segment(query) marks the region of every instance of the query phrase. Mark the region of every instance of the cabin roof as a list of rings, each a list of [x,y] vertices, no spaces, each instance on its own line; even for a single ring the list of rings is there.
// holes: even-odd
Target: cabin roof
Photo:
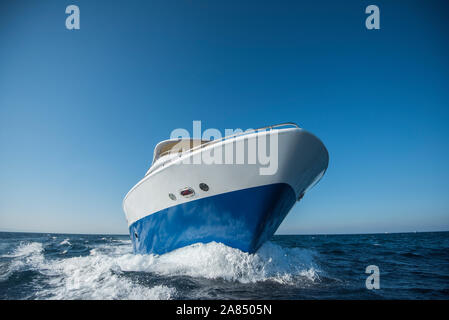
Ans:
[[[192,139],[168,139],[170,140],[165,140],[158,143],[155,148],[153,158],[153,163],[161,157],[165,156],[173,152],[175,153],[179,152],[183,152],[193,148],[193,147],[201,145],[210,142],[210,140]]]

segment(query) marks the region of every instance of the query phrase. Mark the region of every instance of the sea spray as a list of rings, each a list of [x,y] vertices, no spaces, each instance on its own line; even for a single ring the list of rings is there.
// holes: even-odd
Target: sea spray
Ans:
[[[228,281],[237,281],[243,283],[252,283],[260,281],[274,281],[292,285],[297,277],[305,277],[311,281],[318,279],[319,268],[313,262],[313,252],[309,250],[296,248],[289,249],[267,242],[256,254],[248,254],[237,249],[226,246],[220,243],[211,242],[206,244],[197,243],[162,255],[125,255],[117,259],[118,264],[123,271],[131,271],[150,272],[165,276],[170,275],[197,277],[203,277],[209,279],[222,279]]]
[[[0,299],[380,299],[448,299],[449,232],[360,235],[331,235],[275,236],[256,253],[251,255],[218,243],[197,244],[162,255],[133,255],[130,236],[36,234],[2,232],[0,236]],[[367,290],[365,268],[369,265],[378,265],[383,285],[380,290]],[[62,243],[67,239],[71,244]]]

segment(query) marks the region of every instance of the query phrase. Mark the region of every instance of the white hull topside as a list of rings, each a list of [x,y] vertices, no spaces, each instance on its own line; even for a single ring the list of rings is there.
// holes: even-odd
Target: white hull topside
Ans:
[[[329,158],[327,150],[321,141],[312,134],[301,128],[287,128],[251,133],[214,143],[171,159],[162,166],[150,169],[151,173],[148,174],[129,191],[123,202],[123,206],[129,227],[135,222],[147,216],[173,206],[200,199],[234,191],[278,183],[284,183],[289,185],[294,191],[297,198],[318,181],[327,169]],[[227,164],[194,164],[193,158],[202,152],[210,153],[211,149],[226,148],[226,145],[245,141],[245,150],[252,140],[263,138],[269,140],[268,135],[275,133],[278,135],[278,164],[276,173],[272,175],[261,175],[259,168],[264,167],[259,164]],[[194,188],[195,193],[192,197],[186,198],[179,196],[179,191],[186,187]],[[204,191],[197,187],[201,183],[206,183],[209,187],[209,191]],[[170,193],[177,194],[176,201],[169,198]],[[187,157],[191,158],[190,164],[185,163]]]

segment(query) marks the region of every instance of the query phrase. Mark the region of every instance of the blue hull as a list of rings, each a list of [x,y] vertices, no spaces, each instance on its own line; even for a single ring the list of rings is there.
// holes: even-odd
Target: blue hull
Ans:
[[[196,200],[165,209],[145,217],[132,224],[129,229],[133,245],[134,253],[145,254],[151,253],[162,254],[178,248],[190,245],[197,242],[206,243],[213,241],[221,243],[253,254],[266,241],[270,239],[296,201],[295,191],[288,185],[283,183],[279,183],[230,192]]]

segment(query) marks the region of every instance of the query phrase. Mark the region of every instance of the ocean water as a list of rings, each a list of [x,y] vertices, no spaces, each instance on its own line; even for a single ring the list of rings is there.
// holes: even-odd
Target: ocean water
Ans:
[[[449,299],[449,232],[411,233],[355,235],[274,236],[272,240],[263,245],[256,254],[251,255],[218,243],[196,244],[162,255],[133,255],[129,236],[16,233],[0,233],[0,299]],[[379,266],[380,290],[367,290],[365,283],[368,274],[364,271],[369,264]]]

